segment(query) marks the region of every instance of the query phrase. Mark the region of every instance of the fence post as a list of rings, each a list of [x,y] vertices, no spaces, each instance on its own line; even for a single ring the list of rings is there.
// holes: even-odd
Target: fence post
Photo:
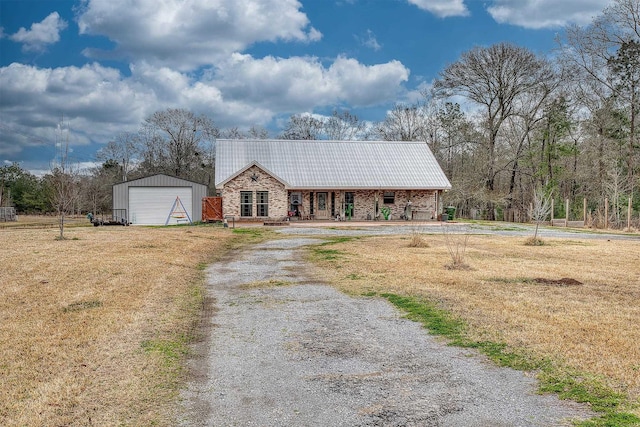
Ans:
[[[565,228],[568,227],[569,215],[569,198],[566,198],[565,203]]]
[[[628,206],[627,225],[627,230],[630,230],[631,228],[631,224],[632,206],[632,196],[630,195],[628,202]]]
[[[554,216],[554,200],[552,197],[551,202],[551,226],[553,226]]]
[[[583,221],[585,227],[587,223],[587,199],[585,198],[583,198]]]
[[[607,229],[608,227],[608,198],[605,198],[605,211],[604,228]]]

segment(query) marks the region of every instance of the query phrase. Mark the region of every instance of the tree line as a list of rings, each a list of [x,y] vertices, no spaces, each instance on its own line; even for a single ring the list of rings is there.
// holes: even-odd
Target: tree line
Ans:
[[[640,106],[640,0],[614,0],[589,26],[569,26],[557,43],[558,47],[552,58],[541,56],[523,47],[507,43],[474,47],[441,71],[431,87],[422,91],[420,101],[410,104],[397,103],[379,123],[364,122],[349,111],[335,111],[329,116],[293,114],[276,138],[289,139],[375,140],[423,141],[429,145],[453,185],[445,200],[466,215],[475,214],[487,219],[528,219],[535,193],[558,200],[556,216],[565,215],[563,199],[572,200],[571,210],[582,212],[583,198],[587,199],[595,221],[604,215],[603,199],[611,201],[611,222],[615,223],[632,197],[635,212],[640,210],[640,146],[637,129]],[[181,108],[155,112],[142,123],[138,132],[119,134],[98,153],[99,166],[88,174],[76,175],[77,202],[71,204],[79,210],[110,211],[111,186],[117,182],[157,173],[163,173],[206,184],[213,191],[216,138],[240,139],[244,138],[263,139],[273,136],[262,127],[219,129],[210,118]],[[0,205],[10,191],[13,203],[20,212],[45,211],[52,208],[48,201],[56,173],[38,179],[14,165],[0,167]]]

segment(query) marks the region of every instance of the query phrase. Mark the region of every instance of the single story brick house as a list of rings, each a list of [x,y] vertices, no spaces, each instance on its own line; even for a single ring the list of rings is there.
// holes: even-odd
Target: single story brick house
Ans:
[[[281,220],[287,217],[319,220],[342,219],[366,220],[381,219],[390,215],[390,219],[436,219],[441,210],[441,194],[452,186],[425,142],[386,141],[266,140],[228,140],[218,139],[216,147],[215,183],[217,194],[221,196],[224,215],[247,220]]]

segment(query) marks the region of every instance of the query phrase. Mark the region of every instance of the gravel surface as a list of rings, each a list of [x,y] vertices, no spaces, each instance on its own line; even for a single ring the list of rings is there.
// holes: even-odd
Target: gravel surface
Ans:
[[[508,223],[504,226],[449,222],[445,223],[437,222],[416,223],[408,222],[395,222],[387,224],[383,222],[357,222],[338,222],[333,225],[314,225],[310,223],[293,223],[289,226],[276,229],[277,232],[288,235],[325,236],[386,235],[407,234],[417,232],[426,234],[459,233],[465,233],[485,235],[492,235],[533,237],[535,226],[527,224],[516,224]],[[602,231],[595,231],[588,229],[577,229],[545,226],[539,228],[538,234],[539,238],[551,238],[621,240],[631,240],[640,241],[640,234],[609,233]]]
[[[301,246],[320,242],[313,239],[293,236],[287,239],[268,242],[233,255],[226,261],[212,265],[208,270],[208,303],[202,328],[206,338],[195,346],[196,356],[189,362],[193,379],[182,393],[184,408],[181,426],[548,426],[569,425],[568,418],[585,418],[591,415],[585,408],[550,395],[537,395],[535,380],[524,373],[505,368],[498,368],[473,351],[449,347],[428,334],[420,325],[402,318],[402,314],[383,299],[350,297],[322,284],[309,282],[304,276],[305,266],[299,255]],[[277,282],[286,282],[286,286],[273,286]]]

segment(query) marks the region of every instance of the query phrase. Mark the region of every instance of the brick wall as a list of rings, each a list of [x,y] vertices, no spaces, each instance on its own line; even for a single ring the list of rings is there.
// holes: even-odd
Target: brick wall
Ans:
[[[436,191],[430,190],[403,190],[395,191],[394,203],[385,205],[384,202],[384,191],[368,190],[369,191],[362,190],[360,191],[354,191],[354,204],[353,219],[358,220],[366,220],[374,217],[376,198],[378,202],[378,213],[383,206],[388,206],[391,211],[391,219],[399,220],[403,214],[408,201],[411,200],[411,206],[413,211],[420,211],[428,220],[436,217]],[[336,209],[338,210],[341,206],[344,192],[336,192]],[[379,219],[385,219],[380,213]]]
[[[257,166],[252,166],[225,185],[221,192],[223,199],[223,215],[234,215],[238,219],[242,219],[240,207],[240,191],[249,191],[253,192],[253,218],[260,219],[281,219],[287,216],[289,208],[289,192],[285,188],[283,184]],[[384,191],[372,190],[353,191],[355,203],[352,219],[357,220],[366,220],[374,218],[375,202],[378,201],[378,210],[385,205],[391,209],[391,219],[398,220],[403,215],[408,201],[411,200],[412,210],[420,212],[420,219],[435,219],[437,215],[436,208],[436,191],[430,190],[403,190],[395,191],[394,204],[384,205]],[[256,217],[256,191],[269,191],[269,217]],[[310,214],[310,191],[303,191],[295,190],[302,193],[302,209],[305,214]],[[345,191],[335,191],[335,207],[336,213],[340,213]],[[331,190],[313,190],[315,198],[318,192],[327,192],[329,204],[331,199]],[[317,210],[317,202],[314,202],[314,209]],[[256,180],[252,179],[252,175],[258,178]],[[380,213],[379,219],[384,219]]]
[[[265,219],[269,218],[274,219],[280,219],[287,216],[288,202],[288,197],[287,192],[283,184],[256,166],[252,166],[225,185],[221,192],[223,199],[223,215],[234,215],[237,219],[241,219],[240,201],[240,195],[241,191],[251,191],[253,194],[253,218]],[[256,191],[268,191],[268,217],[257,217],[256,199]],[[257,176],[256,180],[252,180],[252,176]]]

